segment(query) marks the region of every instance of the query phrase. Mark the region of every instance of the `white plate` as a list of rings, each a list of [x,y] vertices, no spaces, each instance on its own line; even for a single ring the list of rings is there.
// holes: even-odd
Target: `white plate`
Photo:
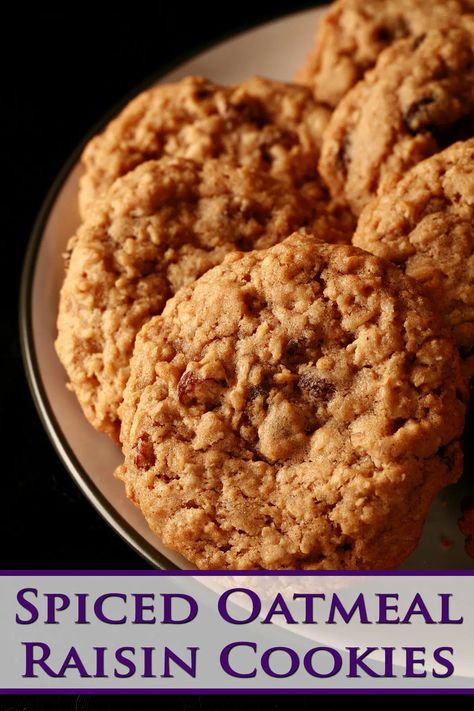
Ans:
[[[140,513],[125,497],[123,485],[112,477],[112,473],[121,460],[121,453],[106,436],[96,432],[86,421],[74,396],[65,388],[66,376],[54,350],[59,289],[63,278],[63,263],[61,255],[68,239],[74,232],[79,222],[77,207],[78,180],[81,170],[78,162],[81,146],[58,178],[45,204],[32,237],[25,265],[21,306],[23,351],[32,392],[44,425],[63,462],[81,489],[110,525],[150,563],[159,567],[192,567],[189,563],[163,545],[149,530]],[[280,19],[238,35],[198,55],[162,77],[160,81],[174,81],[190,74],[204,75],[219,83],[233,83],[257,74],[283,80],[290,80],[311,47],[317,23],[324,10],[315,9]],[[456,526],[460,499],[467,493],[465,485],[458,484],[443,494],[433,506],[422,542],[404,567],[423,569],[466,569],[474,567],[474,561],[464,553],[464,540]],[[443,537],[451,542],[451,547],[441,546]]]

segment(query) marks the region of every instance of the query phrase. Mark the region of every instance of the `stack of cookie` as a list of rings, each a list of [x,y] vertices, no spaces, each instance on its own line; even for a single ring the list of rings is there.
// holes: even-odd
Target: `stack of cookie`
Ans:
[[[151,89],[135,99],[84,151],[80,201],[83,223],[70,242],[59,310],[57,350],[85,414],[94,427],[122,443],[124,463],[117,473],[154,532],[196,566],[209,569],[292,568],[371,569],[398,566],[415,547],[433,497],[462,473],[461,445],[469,380],[474,374],[474,167],[474,19],[469,2],[338,0],[324,20],[314,49],[298,79],[309,86],[254,79],[227,88],[198,77]]]

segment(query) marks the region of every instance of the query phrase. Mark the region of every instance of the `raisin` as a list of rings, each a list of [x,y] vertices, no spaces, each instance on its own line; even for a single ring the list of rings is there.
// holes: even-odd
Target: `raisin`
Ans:
[[[255,386],[250,386],[248,389],[247,399],[251,401],[255,400],[257,397],[261,396],[265,397],[268,393],[269,389],[268,385],[264,384],[260,384]]]
[[[456,460],[456,456],[453,447],[449,445],[446,445],[439,448],[437,453],[440,459],[445,465],[450,472],[452,470],[455,464]]]
[[[324,379],[319,378],[311,373],[307,372],[301,375],[298,381],[298,387],[309,395],[313,400],[328,402],[334,394],[336,389],[334,384]]]
[[[256,127],[260,129],[269,123],[269,117],[263,105],[256,101],[249,101],[234,105],[235,110],[239,112],[245,119],[251,123],[255,124]]]
[[[383,44],[388,44],[392,42],[394,38],[393,34],[389,28],[383,26],[376,29],[374,33],[374,39],[379,42]]]
[[[194,397],[194,388],[198,380],[194,371],[186,371],[181,377],[178,384],[177,390],[178,394],[178,398],[181,404],[187,405],[191,404]]]
[[[156,459],[155,457],[153,443],[150,439],[148,434],[144,432],[139,438],[135,448],[136,452],[134,460],[135,466],[140,470],[148,470],[154,466]]]
[[[348,171],[348,166],[350,162],[350,151],[351,143],[350,139],[346,136],[342,142],[338,152],[336,156],[336,166],[338,171],[345,177],[347,177]]]
[[[411,46],[413,51],[417,50],[426,38],[426,33],[422,33],[414,38]]]
[[[206,87],[202,87],[202,88],[197,89],[195,93],[195,97],[199,100],[202,100],[208,98],[211,94],[210,90]]]
[[[430,198],[425,207],[424,212],[426,215],[439,213],[449,208],[449,203],[447,199],[443,197],[439,196],[435,196]]]
[[[262,146],[260,150],[261,156],[263,163],[267,164],[268,165],[272,165],[273,161],[273,157],[268,147]]]
[[[181,377],[177,389],[179,402],[185,406],[198,405],[202,406],[208,411],[215,409],[219,403],[223,388],[227,387],[227,380],[216,380],[212,378],[205,378],[198,375],[193,370],[185,372]]]
[[[410,133],[415,134],[425,126],[428,118],[425,109],[428,106],[435,103],[435,98],[431,96],[426,96],[415,102],[407,109],[404,118],[405,125]]]
[[[465,552],[472,558],[474,558],[474,497],[471,496],[464,499],[461,504],[461,508],[463,515],[458,521],[458,526],[461,532],[466,536],[465,545]]]
[[[297,136],[294,132],[288,131],[281,131],[279,135],[278,141],[279,145],[283,146],[285,149],[289,150],[295,146],[299,144],[299,140]]]
[[[310,360],[317,360],[319,351],[318,345],[317,343],[313,343],[303,338],[297,339],[290,339],[286,346],[284,356],[284,364],[291,370],[295,370],[297,366],[307,363]]]
[[[156,260],[152,259],[142,259],[137,261],[136,267],[141,277],[145,277],[150,275],[156,273],[157,269],[157,265]]]
[[[297,358],[300,355],[304,341],[301,339],[290,339],[287,344],[285,353],[288,358],[291,359]]]

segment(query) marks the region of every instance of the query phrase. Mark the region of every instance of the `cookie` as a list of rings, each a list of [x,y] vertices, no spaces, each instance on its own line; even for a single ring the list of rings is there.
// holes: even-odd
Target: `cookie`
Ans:
[[[416,285],[391,264],[352,246],[326,244],[309,235],[295,234],[277,246],[243,255],[236,252],[168,302],[162,315],[149,321],[138,335],[121,412],[125,465],[118,470],[130,498],[139,506],[152,530],[168,545],[202,569],[301,568],[348,569],[386,568],[398,565],[415,547],[431,500],[440,489],[460,476],[462,459],[459,437],[463,429],[465,393],[457,351],[427,299],[418,292]]]
[[[165,157],[160,160],[147,162],[116,181],[106,196],[100,200],[71,241],[72,252],[61,293],[56,348],[84,412],[93,426],[117,439],[119,426],[117,410],[128,375],[129,360],[137,331],[149,317],[160,313],[169,297],[222,260],[231,249],[245,250],[267,247],[285,238],[294,230],[305,225],[318,228],[326,239],[338,239],[340,235],[323,208],[320,217],[316,200],[308,201],[289,185],[269,175],[244,167],[236,168],[211,159],[203,167],[190,160]]]
[[[474,376],[474,138],[464,142],[460,142],[418,164],[390,191],[371,202],[361,214],[353,243],[374,254],[392,261],[418,282],[445,318],[464,359],[464,370],[468,379]]]
[[[435,27],[445,27],[464,12],[474,12],[474,0],[336,0],[323,18],[315,39],[315,45],[295,79],[312,88],[315,98],[331,107],[335,107],[347,92],[363,77],[365,72],[376,64],[379,54],[396,40],[409,36],[417,36]]]
[[[200,163],[222,156],[237,163],[284,178],[299,188],[314,180],[321,137],[329,116],[327,109],[316,104],[308,88],[255,77],[238,85],[228,87],[220,86],[200,77],[188,77],[177,83],[156,86],[135,98],[106,128],[104,132],[92,139],[83,153],[82,160],[85,172],[80,184],[80,206],[83,217],[94,200],[116,179],[146,160],[159,158],[164,155],[188,158]]]
[[[415,164],[455,142],[474,135],[474,15],[464,15],[458,26],[431,31],[420,37],[400,40],[383,52],[375,68],[345,96],[333,114],[324,136],[320,162],[320,170],[333,196],[349,207],[357,216],[385,182],[394,182]]]

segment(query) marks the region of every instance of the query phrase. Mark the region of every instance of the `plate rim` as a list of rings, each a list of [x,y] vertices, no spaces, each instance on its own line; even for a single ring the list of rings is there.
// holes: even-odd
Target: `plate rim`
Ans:
[[[44,385],[37,359],[33,334],[32,315],[32,294],[37,258],[46,226],[58,195],[68,177],[78,162],[87,143],[109,123],[136,95],[152,86],[172,71],[191,59],[232,39],[236,39],[255,29],[301,14],[326,9],[328,2],[323,2],[291,12],[269,13],[254,22],[246,23],[231,31],[223,32],[207,42],[199,43],[189,50],[181,53],[170,61],[162,64],[136,84],[95,121],[63,163],[41,205],[28,238],[21,272],[18,305],[18,323],[21,357],[30,393],[42,426],[60,461],[82,494],[106,523],[130,548],[156,570],[182,570],[141,535],[115,508],[94,482],[92,478],[77,458],[52,410]]]

